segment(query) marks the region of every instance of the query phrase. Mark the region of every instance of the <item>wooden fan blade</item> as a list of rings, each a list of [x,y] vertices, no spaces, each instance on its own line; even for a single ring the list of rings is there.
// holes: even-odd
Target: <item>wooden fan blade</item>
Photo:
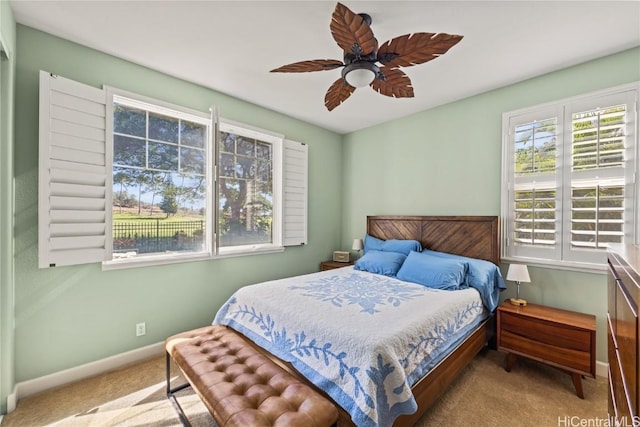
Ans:
[[[398,68],[380,67],[380,71],[383,75],[385,79],[376,78],[370,85],[374,90],[383,95],[397,98],[414,97],[414,94],[412,84],[408,76]]]
[[[354,55],[358,58],[366,56],[376,51],[378,44],[369,25],[364,20],[361,16],[353,12],[341,3],[337,3],[336,7],[333,13],[330,28],[333,37],[336,42],[346,53],[350,53]]]
[[[325,96],[325,105],[329,111],[331,111],[338,106],[347,99],[355,91],[355,87],[349,85],[344,78],[341,77],[332,84],[328,90]]]
[[[432,33],[415,33],[411,35],[408,34],[394,38],[384,43],[377,52],[378,60],[385,65],[391,67],[406,67],[423,63],[434,59],[446,53],[449,49],[462,40],[463,36],[440,33],[436,34]]]
[[[330,70],[344,66],[343,62],[337,60],[325,59],[319,59],[317,60],[310,60],[302,61],[282,66],[278,68],[272,70],[269,72],[282,72],[286,73],[307,72]]]

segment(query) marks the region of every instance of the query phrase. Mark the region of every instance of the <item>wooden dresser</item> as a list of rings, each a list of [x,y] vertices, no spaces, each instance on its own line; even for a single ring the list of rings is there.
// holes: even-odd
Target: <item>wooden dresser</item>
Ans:
[[[608,351],[610,392],[608,402],[608,409],[610,416],[615,416],[621,425],[626,425],[638,415],[640,406],[638,384],[640,370],[638,353],[640,349],[638,337],[638,305],[640,301],[640,247],[629,245],[615,245],[608,252]]]

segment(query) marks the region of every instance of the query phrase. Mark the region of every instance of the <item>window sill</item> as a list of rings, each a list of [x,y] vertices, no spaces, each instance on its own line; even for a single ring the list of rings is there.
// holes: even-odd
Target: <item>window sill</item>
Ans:
[[[227,249],[222,252],[217,254],[212,258],[225,258],[243,256],[257,255],[262,254],[275,253],[284,252],[284,247],[280,246],[270,246],[268,247],[244,248],[240,250]]]
[[[536,267],[552,269],[563,270],[596,274],[607,274],[607,268],[606,264],[598,265],[600,264],[594,264],[574,262],[563,262],[542,260],[533,258],[525,258],[509,257],[507,258],[501,258],[501,263],[523,263],[530,267]]]
[[[105,261],[102,262],[102,270],[104,271],[151,266],[172,264],[179,263],[196,261],[209,260],[214,258],[210,253],[194,253],[192,254],[180,254],[178,255],[172,254],[151,256],[145,257],[144,256],[117,260]]]
[[[234,251],[230,251],[220,254],[214,255],[209,253],[175,254],[160,255],[144,257],[145,256],[116,260],[102,262],[102,270],[105,271],[132,268],[164,265],[188,262],[212,260],[226,258],[284,252],[284,247],[280,246],[279,247],[259,248],[248,250],[246,249]]]

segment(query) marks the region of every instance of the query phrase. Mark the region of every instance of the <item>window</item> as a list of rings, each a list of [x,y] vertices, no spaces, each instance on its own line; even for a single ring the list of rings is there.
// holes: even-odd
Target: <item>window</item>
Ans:
[[[281,136],[270,134],[226,121],[222,121],[220,125],[218,176],[219,180],[218,191],[218,230],[219,234],[218,243],[221,253],[231,253],[239,251],[256,250],[273,246],[280,246],[282,240],[278,224],[282,214],[280,207],[282,203],[281,191],[282,179],[281,175],[283,140]]]
[[[549,265],[600,269],[606,261],[605,250],[612,243],[634,243],[638,238],[638,189],[635,182],[638,172],[637,111],[637,85],[630,85],[598,93],[509,113],[503,114],[503,201],[502,205],[503,233],[503,258]]]
[[[209,235],[207,189],[212,181],[209,164],[210,130],[211,117],[174,110],[118,95],[112,95],[113,122],[112,203],[112,259],[175,253],[200,253],[209,251]]]
[[[111,88],[97,89],[41,71],[40,78],[39,262],[40,268],[102,261],[105,268],[164,263],[277,250],[285,246],[306,244],[307,146],[270,132],[226,120],[218,124],[213,116]]]

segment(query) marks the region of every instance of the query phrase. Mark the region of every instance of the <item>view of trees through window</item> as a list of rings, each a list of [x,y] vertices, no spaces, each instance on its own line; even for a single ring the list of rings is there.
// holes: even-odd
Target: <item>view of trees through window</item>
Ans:
[[[556,244],[556,188],[550,188],[549,182],[555,182],[557,129],[557,118],[550,118],[520,125],[515,128],[515,172],[517,177],[522,177],[524,182],[514,193],[516,227],[514,229],[516,243],[548,246]],[[535,183],[525,177],[535,176],[540,177]],[[546,174],[546,179],[542,178]]]
[[[220,132],[219,185],[219,219],[220,247],[253,245],[273,242],[272,230],[273,216],[273,184],[272,171],[273,147],[271,143],[225,131]]]
[[[604,108],[579,112],[572,115],[572,170],[575,175],[576,185],[572,185],[571,206],[571,231],[572,235],[571,242],[572,246],[577,247],[606,248],[609,243],[621,243],[624,235],[624,173],[620,173],[617,177],[604,180],[592,177],[593,171],[618,168],[622,170],[624,163],[626,105],[617,105]],[[582,171],[585,171],[584,178],[580,180]]]
[[[193,121],[158,113],[127,104],[126,100],[114,101],[113,134],[113,259],[143,254],[192,251],[196,252],[204,250],[207,182],[206,170],[207,158],[207,126],[203,120]]]
[[[530,175],[536,173],[551,173],[555,172],[556,166],[556,144],[557,122],[556,118],[551,118],[545,120],[537,121],[517,126],[515,130],[515,134],[516,154],[515,158],[516,174],[518,176]]]

